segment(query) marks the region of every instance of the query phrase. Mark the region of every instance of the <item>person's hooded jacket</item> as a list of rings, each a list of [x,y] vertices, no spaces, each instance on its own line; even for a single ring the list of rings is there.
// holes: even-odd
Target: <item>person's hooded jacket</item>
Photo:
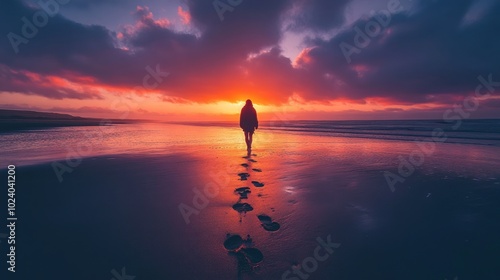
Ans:
[[[252,103],[247,101],[246,105],[242,108],[240,116],[240,127],[245,131],[252,132],[256,129],[258,129],[258,123],[257,114],[255,108],[254,108]]]

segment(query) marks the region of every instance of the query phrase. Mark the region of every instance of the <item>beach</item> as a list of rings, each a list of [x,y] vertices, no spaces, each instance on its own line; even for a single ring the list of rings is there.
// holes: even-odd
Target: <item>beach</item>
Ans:
[[[500,254],[499,234],[500,198],[500,148],[496,134],[469,138],[449,133],[451,141],[429,141],[431,130],[420,130],[423,143],[433,143],[434,150],[424,150],[410,136],[397,133],[382,137],[364,129],[362,137],[342,130],[343,135],[322,131],[304,131],[296,128],[264,126],[255,133],[252,155],[247,156],[242,132],[237,126],[212,124],[196,125],[143,123],[100,127],[65,127],[0,135],[2,145],[0,179],[7,182],[7,165],[16,164],[17,243],[15,279],[111,279],[124,274],[140,279],[453,279],[496,279],[500,272],[497,264]],[[259,249],[264,259],[254,262],[224,247],[227,237],[238,235],[247,240],[237,250]],[[401,174],[401,158],[413,163],[414,171]],[[245,199],[234,189],[248,187]],[[271,218],[275,224],[258,219],[258,215]],[[387,173],[397,177],[397,183],[388,181]],[[7,191],[0,193],[1,201],[7,201]],[[421,158],[410,156],[420,150]],[[5,261],[1,271],[7,271]]]
[[[500,1],[326,0],[205,0],[153,1],[18,0],[0,2],[0,155],[0,280],[480,280],[500,280],[500,39]]]

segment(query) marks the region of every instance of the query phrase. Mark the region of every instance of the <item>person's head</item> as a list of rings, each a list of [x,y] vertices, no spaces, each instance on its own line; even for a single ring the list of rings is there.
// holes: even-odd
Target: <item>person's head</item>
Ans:
[[[249,98],[248,100],[247,98],[245,106],[253,106],[252,102]]]

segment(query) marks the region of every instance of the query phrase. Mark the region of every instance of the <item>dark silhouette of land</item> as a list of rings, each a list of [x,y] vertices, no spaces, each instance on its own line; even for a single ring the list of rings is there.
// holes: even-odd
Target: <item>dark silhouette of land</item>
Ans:
[[[8,110],[0,109],[0,133],[4,132],[33,129],[57,127],[78,126],[94,126],[114,124],[119,124],[135,122],[137,120],[122,120],[114,119],[107,120],[92,118],[86,118],[65,114],[42,112],[18,110]]]

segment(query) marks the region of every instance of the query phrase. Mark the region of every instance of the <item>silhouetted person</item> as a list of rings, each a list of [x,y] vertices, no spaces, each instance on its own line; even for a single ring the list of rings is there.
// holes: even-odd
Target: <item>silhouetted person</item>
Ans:
[[[244,107],[242,108],[240,116],[240,126],[244,132],[245,140],[247,147],[247,151],[250,155],[251,151],[252,139],[255,129],[258,129],[258,122],[256,110],[253,106],[252,101],[248,99]]]

